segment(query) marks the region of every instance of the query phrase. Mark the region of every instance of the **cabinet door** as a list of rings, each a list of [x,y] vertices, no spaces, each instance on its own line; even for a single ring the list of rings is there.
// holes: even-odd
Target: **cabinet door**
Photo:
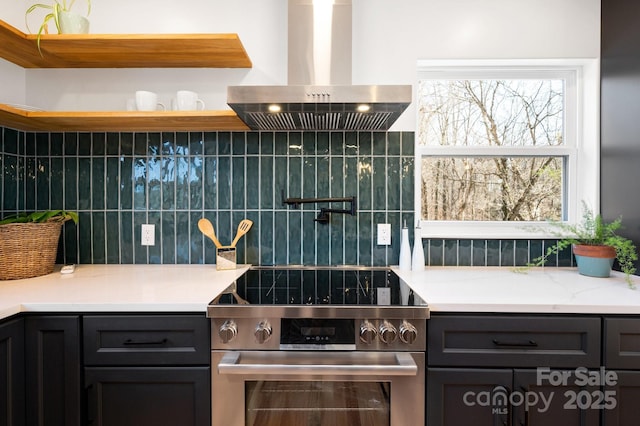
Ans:
[[[616,402],[616,406],[611,409],[604,410],[604,426],[618,426],[637,425],[639,421],[638,418],[638,405],[640,401],[640,371],[616,371],[617,377],[617,383],[613,386],[605,386],[605,391],[613,392],[613,397]]]
[[[580,377],[576,377],[576,370],[568,370],[564,371],[551,369],[548,374],[541,375],[535,370],[529,369],[525,370],[515,369],[514,374],[513,399],[514,425],[541,426],[598,426],[600,414],[605,403],[602,391],[599,386],[580,386],[588,372],[580,373]],[[559,377],[564,374],[566,378],[566,385],[561,385]],[[554,375],[552,379],[548,379],[550,374]],[[599,374],[592,370],[591,374]]]
[[[25,424],[24,389],[24,343],[23,339],[24,335],[23,322],[21,319],[7,321],[0,326],[0,426],[20,426]]]
[[[88,407],[87,425],[104,426],[178,425],[185,426],[210,426],[210,369],[206,367],[86,367],[85,373]]]
[[[471,424],[475,426],[504,426],[509,425],[510,410],[508,404],[508,397],[511,390],[512,378],[512,369],[481,369],[445,368],[429,368],[427,374],[427,426],[455,426]]]
[[[25,318],[26,384],[27,425],[50,426],[79,426],[81,417],[81,402],[79,320],[78,316],[36,316]]]

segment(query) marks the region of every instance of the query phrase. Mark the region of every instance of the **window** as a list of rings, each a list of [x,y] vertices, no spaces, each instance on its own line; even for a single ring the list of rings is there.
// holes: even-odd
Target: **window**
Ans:
[[[424,237],[481,238],[540,238],[540,234],[534,234],[527,228],[543,228],[548,220],[574,221],[582,200],[597,210],[598,166],[598,61],[420,61],[417,89],[416,182],[416,213],[420,218]]]

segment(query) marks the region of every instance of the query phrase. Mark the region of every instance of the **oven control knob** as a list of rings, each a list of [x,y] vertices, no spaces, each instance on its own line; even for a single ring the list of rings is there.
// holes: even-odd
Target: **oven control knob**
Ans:
[[[395,326],[386,320],[379,326],[379,336],[381,341],[386,344],[391,344],[396,340],[397,336],[397,330]]]
[[[362,342],[366,344],[372,344],[375,339],[377,334],[377,330],[375,326],[371,322],[367,321],[363,321],[360,327],[359,337]]]
[[[264,320],[259,323],[256,327],[254,334],[257,342],[261,344],[265,343],[271,337],[272,333],[272,329],[271,325],[268,321]]]
[[[405,320],[404,320],[399,328],[399,333],[401,341],[407,344],[413,344],[417,337],[417,330],[415,326]]]
[[[218,333],[223,343],[228,343],[236,337],[237,333],[237,326],[234,320],[226,320],[220,327]]]

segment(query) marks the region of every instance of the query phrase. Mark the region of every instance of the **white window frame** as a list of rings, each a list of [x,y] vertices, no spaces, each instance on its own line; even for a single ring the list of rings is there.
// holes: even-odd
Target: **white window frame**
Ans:
[[[565,131],[566,145],[562,147],[551,147],[545,148],[549,155],[566,155],[569,159],[566,172],[567,183],[564,198],[566,209],[566,221],[575,224],[582,212],[582,201],[595,212],[599,212],[600,153],[600,86],[599,59],[575,59],[493,60],[419,60],[417,80],[432,79],[513,79],[529,77],[541,78],[573,75],[568,77],[565,95]],[[418,130],[416,130],[415,147],[415,219],[420,225],[423,238],[484,239],[530,239],[555,237],[549,224],[539,222],[449,221],[421,220],[421,181],[422,157],[432,155],[485,155],[490,148],[475,148],[431,146],[419,145]],[[540,148],[515,148],[500,148],[498,155],[526,154],[529,149],[540,153]],[[571,98],[576,99],[572,106]],[[416,123],[421,122],[417,116]]]

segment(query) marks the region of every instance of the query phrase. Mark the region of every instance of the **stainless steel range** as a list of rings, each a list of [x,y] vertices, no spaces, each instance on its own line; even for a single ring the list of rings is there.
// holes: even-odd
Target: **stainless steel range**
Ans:
[[[257,267],[251,269],[208,306],[207,315],[212,321],[212,425],[217,426],[264,425],[399,426],[424,424],[426,327],[430,309],[388,268],[301,267]]]

